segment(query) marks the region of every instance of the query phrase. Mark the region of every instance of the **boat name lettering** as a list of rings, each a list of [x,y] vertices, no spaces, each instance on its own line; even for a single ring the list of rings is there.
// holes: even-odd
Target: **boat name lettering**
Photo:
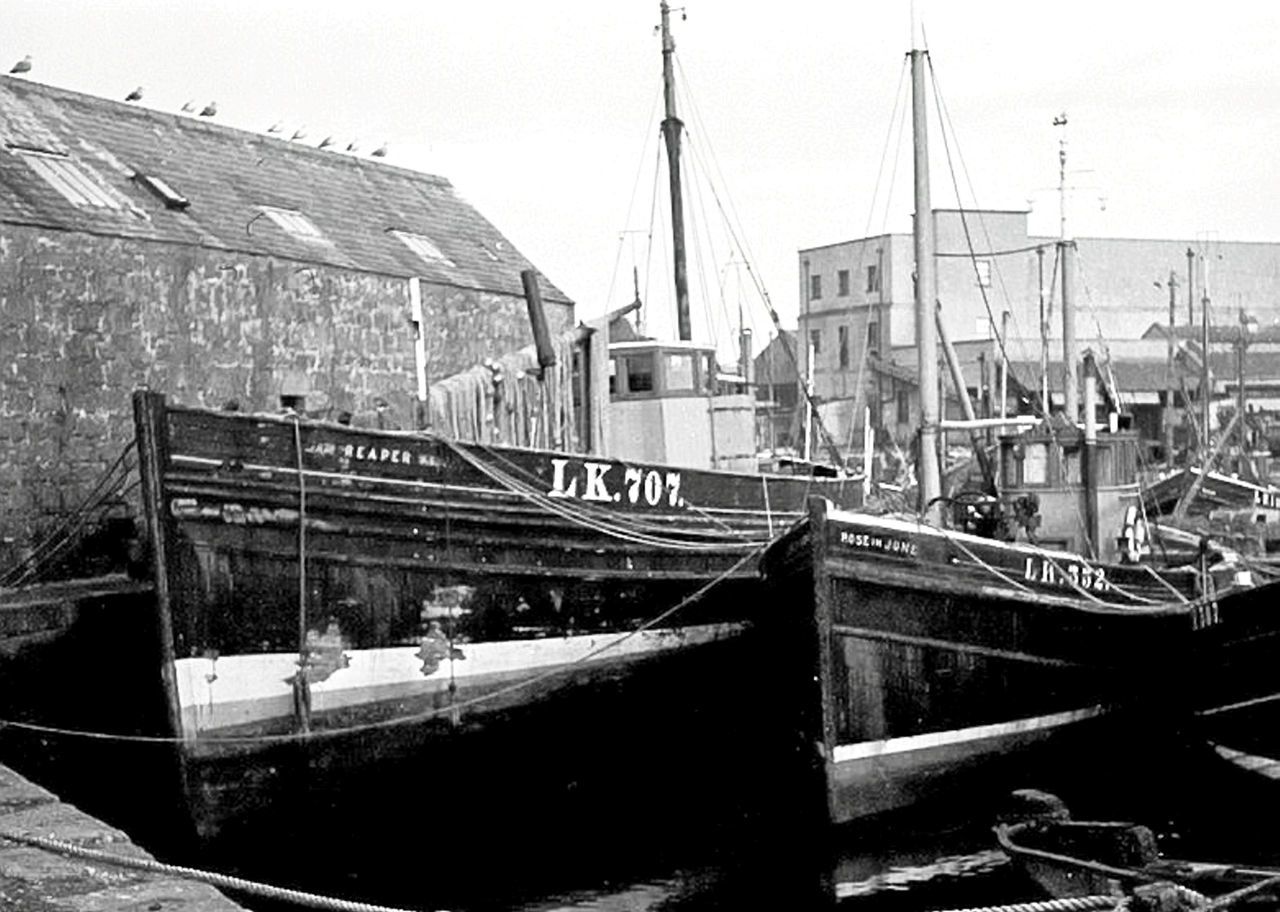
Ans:
[[[1024,570],[1024,580],[1031,582],[1098,591],[1105,591],[1111,587],[1104,567],[1066,561],[1060,561],[1045,557],[1030,557],[1025,557]]]
[[[840,531],[840,543],[856,548],[912,556],[916,556],[918,552],[918,546],[916,542],[898,538],[863,532]]]
[[[339,444],[332,442],[324,442],[311,445],[305,450],[309,455],[320,456],[337,457],[358,462],[389,463],[409,466],[413,465],[438,468],[443,466],[443,461],[437,456],[431,453],[415,451],[407,448],[360,444]]]
[[[581,461],[564,458],[553,458],[551,462],[553,471],[552,488],[546,493],[552,497],[578,499],[591,502],[625,503],[655,507],[659,506],[680,507],[686,502],[680,497],[681,473],[609,462]]]

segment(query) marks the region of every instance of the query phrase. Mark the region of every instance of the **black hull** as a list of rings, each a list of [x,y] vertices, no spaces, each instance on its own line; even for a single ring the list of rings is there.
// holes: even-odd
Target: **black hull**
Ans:
[[[1228,591],[1215,598],[1195,597],[1193,578],[1182,572],[1159,577],[1143,567],[1097,565],[1073,556],[1021,545],[997,543],[886,518],[834,513],[816,503],[807,523],[770,549],[764,565],[774,590],[808,592],[811,621],[807,626],[781,619],[795,654],[808,657],[811,685],[795,685],[823,762],[816,771],[831,822],[841,823],[927,801],[976,773],[1008,788],[1011,775],[1028,775],[1045,760],[1085,757],[1119,711],[1130,721],[1119,728],[1169,734],[1182,728],[1196,708],[1247,690],[1272,676],[1262,644],[1273,643],[1278,626],[1265,604],[1275,593],[1264,588]],[[1008,773],[992,776],[997,760]]]
[[[117,737],[98,739],[14,729],[2,741],[28,772],[56,754],[63,795],[166,846],[201,846],[229,859],[249,843],[321,832],[351,814],[431,788],[462,795],[492,820],[517,796],[545,795],[653,767],[690,798],[721,764],[720,740],[742,734],[739,685],[759,673],[761,658],[743,634],[756,614],[755,560],[763,543],[796,519],[812,491],[855,503],[861,492],[853,482],[633,465],[560,453],[456,444],[430,435],[366,431],[293,419],[167,408],[161,397],[142,392],[135,400],[149,573],[126,610],[84,611],[31,667],[11,665],[11,680],[28,693],[9,702],[27,722]],[[109,784],[86,772],[106,768],[103,758],[130,771]],[[358,829],[338,828],[334,844],[360,839]],[[64,669],[83,672],[69,687]]]

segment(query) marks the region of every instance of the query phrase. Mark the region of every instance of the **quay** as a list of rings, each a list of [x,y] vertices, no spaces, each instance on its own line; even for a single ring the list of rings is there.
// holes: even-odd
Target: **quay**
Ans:
[[[29,910],[33,912],[79,912],[90,909],[100,912],[239,912],[242,908],[209,885],[162,874],[130,869],[78,858],[3,838],[3,833],[51,838],[101,852],[105,851],[133,859],[151,859],[145,851],[131,842],[128,835],[59,800],[55,795],[0,764],[0,910]]]

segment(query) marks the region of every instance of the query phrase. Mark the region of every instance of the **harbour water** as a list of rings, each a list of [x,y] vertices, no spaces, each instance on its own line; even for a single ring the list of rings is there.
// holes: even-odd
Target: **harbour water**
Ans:
[[[858,912],[920,912],[994,905],[1046,898],[999,852],[991,829],[1001,809],[1000,801],[961,801],[846,828],[835,834],[798,811],[804,800],[791,780],[746,783],[729,775],[719,796],[668,773],[634,771],[631,785],[577,778],[574,787],[495,807],[474,792],[467,798],[430,788],[391,807],[382,800],[369,804],[365,819],[336,822],[332,833],[313,833],[293,845],[260,848],[258,875],[312,891],[413,909],[470,912],[550,912],[556,910],[699,912],[716,909],[854,910]],[[1062,795],[1078,819],[1131,819],[1151,825],[1173,856],[1242,861],[1239,845],[1229,845],[1191,810],[1220,800],[1220,783],[1201,781],[1181,788],[1162,776],[1144,775],[1144,764],[1155,760],[1108,756],[1101,746],[1098,755],[1078,757],[1077,775],[1066,780],[1008,782],[1008,788],[1039,787]],[[1275,863],[1278,854],[1254,838],[1249,861]],[[269,912],[280,908],[236,896],[247,908]],[[336,854],[326,850],[341,841],[345,848]]]

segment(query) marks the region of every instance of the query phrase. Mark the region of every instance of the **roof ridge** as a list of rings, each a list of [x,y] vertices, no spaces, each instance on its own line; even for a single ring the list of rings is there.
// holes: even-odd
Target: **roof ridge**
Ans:
[[[191,128],[275,143],[294,152],[320,157],[326,162],[347,161],[374,168],[430,180],[443,186],[453,187],[449,179],[441,175],[354,154],[319,148],[245,128],[147,106],[119,101],[101,96],[0,73],[0,85],[6,89],[35,90],[42,95],[76,100],[82,103],[105,107],[137,117],[143,116],[180,128]]]

